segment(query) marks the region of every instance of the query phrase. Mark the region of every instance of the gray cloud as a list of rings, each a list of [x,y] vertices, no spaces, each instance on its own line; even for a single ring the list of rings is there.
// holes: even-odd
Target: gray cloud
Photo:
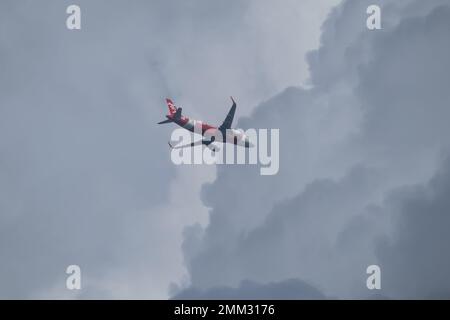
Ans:
[[[297,279],[289,279],[276,283],[260,284],[246,280],[242,281],[237,288],[225,287],[214,287],[204,291],[193,288],[190,288],[183,291],[174,296],[173,299],[323,299],[325,298],[323,294],[315,288],[308,284]]]
[[[219,168],[216,181],[204,187],[203,202],[211,208],[209,225],[204,229],[197,227],[186,232],[185,254],[193,288],[205,289],[219,285],[238,285],[244,278],[262,283],[292,278],[305,280],[317,287],[326,295],[349,298],[367,297],[369,292],[365,286],[366,266],[378,263],[386,273],[381,297],[413,297],[444,296],[448,290],[446,282],[439,282],[445,275],[446,259],[436,263],[447,242],[432,234],[449,225],[442,216],[448,209],[445,202],[437,198],[427,199],[436,203],[434,223],[426,223],[404,213],[405,218],[395,224],[392,220],[395,215],[386,202],[400,188],[426,183],[439,167],[439,160],[448,149],[447,103],[450,97],[445,87],[450,69],[447,57],[449,52],[450,9],[445,1],[428,2],[418,1],[376,1],[382,8],[383,28],[380,32],[366,30],[366,8],[374,1],[345,1],[330,14],[324,25],[320,48],[308,55],[312,89],[289,88],[258,106],[250,116],[239,121],[241,127],[280,128],[280,173],[273,177],[263,177],[249,168]],[[419,265],[394,281],[400,271],[415,262]],[[417,227],[405,233],[401,223],[417,223]],[[411,194],[410,198],[420,200],[426,188]],[[418,206],[416,216],[425,217],[427,207]],[[412,253],[425,234],[425,238],[417,255]],[[407,280],[419,278],[424,280],[403,285]],[[435,279],[429,270],[438,269]]]
[[[95,35],[65,31],[65,6],[62,2],[50,7],[48,3],[34,4],[21,2],[14,5],[5,1],[1,12],[3,25],[1,39],[2,52],[0,80],[2,84],[1,131],[1,244],[1,296],[14,298],[52,296],[47,290],[54,286],[64,292],[66,267],[70,264],[80,264],[87,288],[89,280],[126,267],[128,263],[149,263],[148,258],[136,256],[132,252],[145,250],[152,240],[141,231],[152,233],[158,230],[150,224],[155,217],[152,209],[166,199],[170,181],[175,176],[165,156],[166,148],[154,139],[164,139],[163,133],[157,131],[151,120],[159,114],[158,109],[147,110],[146,105],[159,103],[161,91],[152,78],[145,75],[154,73],[146,60],[146,49],[137,41],[127,40],[128,46],[134,47],[138,57],[134,60],[122,55],[127,51],[120,44],[108,39],[98,40]],[[114,61],[118,68],[111,68],[108,61]]]
[[[377,253],[384,270],[384,282],[388,292],[392,292],[396,296],[405,296],[409,298],[443,298],[448,299],[450,295],[450,283],[448,275],[450,261],[447,251],[450,242],[448,231],[450,224],[449,210],[450,206],[449,196],[450,192],[450,159],[443,162],[441,168],[429,182],[423,185],[407,186],[394,190],[387,199],[384,209],[392,218],[395,230],[391,236],[377,245]]]

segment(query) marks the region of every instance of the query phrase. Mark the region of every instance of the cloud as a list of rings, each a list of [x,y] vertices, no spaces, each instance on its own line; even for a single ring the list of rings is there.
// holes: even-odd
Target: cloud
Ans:
[[[233,288],[224,286],[222,287],[214,287],[204,291],[193,288],[190,288],[183,291],[174,296],[173,299],[235,299],[239,300],[252,299],[268,299],[272,300],[283,299],[325,299],[324,295],[319,290],[300,280],[296,279],[290,279],[275,283],[261,284],[245,280],[240,283],[239,287]]]
[[[446,159],[431,181],[423,185],[407,186],[392,191],[386,201],[384,209],[392,217],[395,232],[377,246],[377,254],[383,267],[383,280],[387,291],[398,297],[416,298],[448,298],[450,294],[450,282],[448,278],[448,272],[450,265],[450,260],[446,254],[449,242],[448,229],[450,225],[450,217],[449,213],[450,203],[449,199],[450,191],[450,160]]]
[[[426,285],[426,270],[431,270],[446,244],[433,234],[448,224],[440,215],[448,209],[445,202],[433,198],[440,206],[434,224],[417,221],[418,226],[428,225],[430,229],[412,228],[410,233],[403,233],[402,222],[393,223],[394,215],[385,202],[399,188],[425,184],[440,167],[439,161],[448,150],[448,110],[445,106],[450,97],[445,85],[448,81],[450,43],[447,35],[450,19],[450,7],[444,2],[410,1],[376,1],[382,8],[383,30],[370,32],[366,27],[366,8],[374,1],[345,1],[333,10],[324,24],[320,48],[308,54],[311,89],[291,87],[261,104],[247,117],[239,120],[239,127],[280,128],[280,170],[277,176],[261,177],[249,167],[219,168],[217,179],[203,188],[202,200],[210,208],[209,223],[205,228],[195,227],[186,232],[185,257],[190,274],[191,286],[203,290],[216,286],[231,285],[236,286],[243,280],[248,279],[262,283],[292,278],[302,279],[316,286],[327,296],[350,298],[368,297],[366,266],[378,263],[387,275],[380,294],[384,297],[414,297],[443,296],[449,290],[445,282],[437,284],[443,273]],[[401,270],[415,260],[420,261],[418,269],[413,267],[414,277],[423,277],[418,291],[393,280]],[[424,252],[434,252],[412,257],[414,246],[408,247],[405,243],[420,242],[426,233]],[[416,216],[424,217],[427,207],[418,207]],[[436,265],[440,273],[446,265],[446,258]],[[391,262],[397,267],[387,270],[392,255],[399,255]],[[411,198],[420,199],[425,190],[419,190]],[[387,241],[400,236],[400,243]],[[399,254],[404,245],[406,252]],[[398,279],[411,279],[407,276]]]
[[[208,288],[210,283],[218,285],[237,285],[243,278],[258,282],[279,281],[297,276],[320,288],[326,288],[329,296],[348,294],[354,290],[365,291],[366,267],[376,261],[373,249],[373,239],[379,236],[386,219],[366,206],[370,201],[376,198],[384,176],[375,170],[362,167],[355,167],[337,181],[329,179],[318,180],[306,185],[305,190],[292,198],[279,202],[273,206],[262,223],[248,230],[237,231],[229,221],[222,217],[219,226],[212,230],[207,230],[202,242],[201,228],[192,229],[186,245],[186,253],[190,253],[189,268],[191,272],[191,280],[197,287]],[[212,217],[211,223],[218,221],[216,217]],[[230,239],[225,235],[236,235]]]
[[[153,259],[132,252],[144,252],[151,246],[158,231],[155,224],[166,225],[168,221],[155,216],[154,209],[166,200],[170,182],[175,176],[165,154],[165,146],[154,142],[165,137],[153,124],[160,110],[145,108],[149,103],[159,101],[161,91],[146,74],[152,74],[152,67],[147,63],[145,50],[138,41],[128,40],[128,44],[140,52],[134,60],[123,55],[126,51],[122,45],[109,39],[96,40],[94,34],[72,33],[65,29],[65,7],[62,2],[50,8],[44,3],[29,6],[24,2],[13,5],[7,2],[2,4],[2,22],[7,28],[2,27],[1,42],[3,56],[1,60],[1,159],[1,238],[0,253],[2,262],[0,296],[10,298],[49,297],[48,288],[57,287],[61,293],[65,291],[66,267],[71,264],[81,265],[85,286],[89,287],[89,279],[105,277],[111,272],[117,272],[132,267],[136,273],[141,272],[135,265],[148,264],[154,259],[167,260],[171,257],[152,249]],[[86,6],[86,17],[88,22],[90,7]],[[114,61],[118,67],[111,67],[110,61]]]

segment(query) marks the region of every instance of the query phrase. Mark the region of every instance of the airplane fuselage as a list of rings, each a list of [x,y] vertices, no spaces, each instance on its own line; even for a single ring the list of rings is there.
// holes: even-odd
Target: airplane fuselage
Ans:
[[[188,118],[188,117],[182,115],[181,117],[177,118],[173,115],[166,115],[167,118],[186,130],[196,133],[201,133],[201,135],[208,139],[210,139],[218,134],[217,131],[221,131],[221,134],[223,138],[223,143],[229,143],[241,146],[248,148],[254,146],[249,140],[249,138],[243,131],[235,129],[220,130],[219,128],[208,124],[202,121]]]

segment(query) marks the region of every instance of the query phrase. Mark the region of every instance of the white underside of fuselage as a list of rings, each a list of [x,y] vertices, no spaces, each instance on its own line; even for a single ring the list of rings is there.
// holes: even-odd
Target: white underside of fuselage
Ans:
[[[245,147],[251,147],[252,145],[248,138],[242,130],[232,129],[227,129],[225,132],[225,140],[223,140],[223,135],[221,131],[215,127],[207,125],[205,129],[205,123],[199,120],[191,119],[187,119],[185,118],[180,121],[176,122],[179,126],[189,131],[202,135],[206,140],[210,140],[214,137],[215,142],[223,142],[227,143],[234,144]]]

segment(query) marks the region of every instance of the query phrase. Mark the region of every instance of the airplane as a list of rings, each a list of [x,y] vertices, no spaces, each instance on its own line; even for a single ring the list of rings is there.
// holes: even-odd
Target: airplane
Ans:
[[[250,141],[248,136],[241,130],[233,129],[231,128],[236,108],[236,103],[232,97],[230,97],[232,101],[232,105],[225,119],[221,125],[217,127],[208,124],[201,121],[195,120],[182,115],[182,107],[176,107],[171,99],[166,98],[166,102],[168,107],[169,113],[166,117],[167,119],[157,123],[160,124],[174,123],[187,130],[192,132],[199,133],[203,136],[203,139],[192,143],[179,146],[173,146],[169,141],[168,143],[171,149],[177,149],[187,147],[193,147],[199,145],[204,145],[209,148],[214,152],[221,150],[216,146],[211,144],[216,141],[215,137],[219,130],[223,139],[222,143],[229,143],[248,148],[255,146]]]

